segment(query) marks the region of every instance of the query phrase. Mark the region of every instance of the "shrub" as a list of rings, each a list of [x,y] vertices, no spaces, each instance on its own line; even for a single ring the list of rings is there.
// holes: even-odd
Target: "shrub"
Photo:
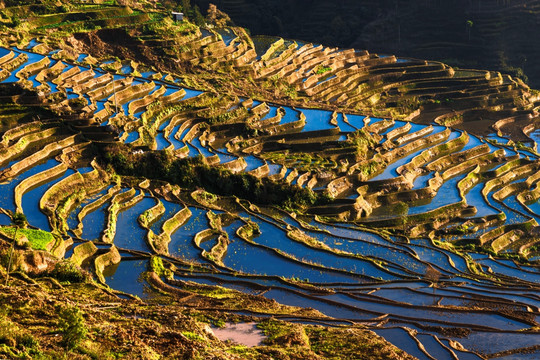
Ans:
[[[50,275],[60,281],[65,282],[78,283],[83,282],[87,280],[88,276],[82,269],[75,264],[69,260],[62,260],[56,264],[53,270]]]
[[[66,307],[68,306],[59,309],[59,329],[63,336],[62,340],[65,346],[70,349],[75,347],[86,337],[88,330],[82,313],[80,309],[75,307]]]
[[[30,334],[26,330],[22,329],[15,323],[9,320],[9,318],[5,315],[0,315],[0,346],[7,346],[19,354],[23,352],[27,354],[37,353],[39,350],[39,342]]]
[[[13,219],[12,220],[15,225],[19,227],[23,227],[27,224],[27,220],[26,216],[23,213],[17,212],[13,215]]]

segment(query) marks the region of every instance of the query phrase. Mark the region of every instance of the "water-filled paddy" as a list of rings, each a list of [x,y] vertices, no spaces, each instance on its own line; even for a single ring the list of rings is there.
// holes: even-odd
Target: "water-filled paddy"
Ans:
[[[129,208],[120,212],[118,216],[116,227],[116,234],[114,238],[114,244],[118,247],[127,249],[131,249],[143,251],[148,251],[149,249],[145,240],[147,231],[140,226],[137,220],[138,216],[155,205],[157,204],[154,198],[144,197],[141,201]]]
[[[311,131],[323,130],[335,128],[335,126],[330,123],[332,112],[328,111],[313,109],[299,109],[306,117],[306,124],[303,129],[304,132]]]
[[[297,221],[286,216],[279,221],[265,216],[263,221],[251,214],[240,213],[259,225],[261,232],[251,243],[238,237],[235,231],[244,223],[238,220],[222,226],[230,241],[222,260],[225,267],[214,273],[203,274],[186,271],[184,275],[176,274],[176,278],[225,287],[251,293],[256,289],[269,288],[263,295],[285,304],[314,308],[332,317],[366,320],[385,314],[392,320],[376,330],[383,336],[411,354],[421,358],[428,358],[408,332],[393,325],[399,323],[417,329],[414,322],[445,327],[458,326],[466,328],[485,326],[508,330],[522,330],[533,326],[512,316],[506,317],[499,307],[505,306],[522,311],[539,308],[537,284],[540,280],[537,267],[520,266],[510,260],[492,259],[474,253],[472,260],[440,247],[426,236],[418,239],[385,236],[356,228],[351,224],[324,224],[311,219],[306,220],[316,228],[302,231],[317,243],[308,245],[287,237],[287,226],[303,228]],[[267,164],[259,155],[236,153],[221,142],[216,146],[200,140],[201,131],[188,143],[184,139],[191,127],[181,130],[180,123],[172,124],[170,117],[159,125],[155,140],[158,149],[189,147],[188,157],[200,154],[209,157],[218,154],[221,164],[242,156],[246,161],[245,173]],[[168,247],[172,256],[210,267],[214,260],[200,256],[203,249],[209,253],[218,242],[218,235],[211,236],[197,248],[193,236],[210,227],[205,210],[187,204],[193,215],[172,234]],[[144,211],[156,205],[157,199],[147,197],[118,213],[114,243],[118,247],[151,253],[146,241],[147,232],[136,221]],[[477,209],[473,219],[503,212],[507,215],[506,223],[524,222],[530,219],[518,213],[526,211],[513,194],[500,203],[494,201],[492,191],[485,202],[481,193],[486,179],[482,179],[465,194],[465,201]],[[484,353],[531,345],[535,335],[525,332],[500,334],[473,331],[470,336],[456,339],[470,349]],[[123,254],[124,261],[105,270],[105,279],[112,288],[140,296],[146,296],[140,276],[147,268],[147,260],[126,260],[129,255]],[[461,201],[457,185],[467,174],[463,173],[445,181],[429,203],[408,202],[408,214],[418,214]],[[306,117],[304,132],[336,128],[332,121],[332,111],[312,109],[295,109],[283,105],[281,125],[300,120],[300,110]],[[425,347],[428,354],[437,359],[451,359],[453,351],[460,359],[479,358],[468,352],[452,350],[438,331],[423,331],[415,336]],[[52,179],[48,183],[30,190],[23,197],[23,207],[31,225],[49,230],[48,218],[37,209],[41,196],[57,179]],[[110,199],[83,217],[82,239],[99,239],[106,225]],[[23,179],[57,165],[57,160],[50,160],[44,164],[37,164],[10,181],[0,185],[0,207],[14,211],[13,189]],[[356,115],[338,113],[336,120],[343,141],[346,134],[384,120]],[[371,181],[398,177],[396,170],[433,145],[429,144],[424,148],[402,155]],[[155,234],[161,233],[163,224],[186,205],[160,199],[166,209],[150,227]],[[119,129],[127,132],[125,143],[144,142],[136,128],[142,125],[139,110],[132,126]],[[85,200],[71,212],[67,222],[73,230],[78,224],[77,215],[81,209],[105,194],[107,188]],[[414,133],[424,130],[425,125],[410,123],[411,128],[400,136],[413,135],[407,140],[392,139],[401,147],[415,140]],[[414,189],[426,188],[436,173],[426,171],[414,180]],[[179,91],[180,87],[156,79],[158,85],[150,93],[165,85],[165,97]],[[324,192],[329,182],[312,169],[316,181],[309,184]],[[28,52],[29,61],[17,68],[5,82],[17,81],[16,73],[24,66],[43,57]],[[409,124],[396,120],[394,125],[381,130],[382,144],[390,132]],[[484,144],[482,139],[471,135],[462,151]],[[75,87],[66,89],[70,100],[80,96],[90,102],[89,94],[77,94]],[[263,120],[276,116],[280,105],[270,104],[270,111],[263,115]],[[269,164],[269,175],[277,175],[284,168],[278,164]],[[120,73],[113,77],[118,80],[131,71],[131,66],[124,63]],[[184,101],[200,94],[197,90],[185,89]],[[132,84],[148,81],[153,72],[146,72]],[[480,266],[476,267],[489,275],[475,274],[469,266],[474,262]],[[94,100],[98,112],[105,109],[105,100]],[[528,207],[540,215],[540,206],[537,201]],[[227,45],[233,41],[234,34],[222,34]],[[333,295],[322,295],[317,289],[336,290]],[[430,135],[443,131],[446,127],[435,125]],[[6,215],[0,215],[0,224],[8,225],[10,221]],[[447,142],[460,136],[461,131],[452,131]],[[493,311],[466,311],[477,306],[488,308]],[[115,124],[116,119],[101,119],[103,125]],[[536,158],[534,154],[520,150],[520,156]],[[40,85],[33,74],[28,80],[36,87]],[[504,148],[508,157],[517,153],[510,148]],[[58,90],[57,84],[47,81],[53,92]],[[500,160],[491,170],[504,165],[506,161]],[[288,164],[287,175],[294,171],[294,165]],[[78,169],[82,174],[92,170],[88,167]],[[127,115],[129,101],[121,106]],[[488,145],[492,153],[500,146]],[[438,242],[448,240],[433,234]],[[228,106],[229,112],[237,109],[237,105]],[[306,289],[307,281],[316,287]],[[60,179],[74,172],[69,169]],[[290,183],[299,183],[298,176]],[[80,64],[80,71],[88,70]],[[531,318],[539,317],[532,311]],[[78,61],[85,60],[82,53]],[[65,72],[74,66],[68,65]]]
[[[280,276],[290,278],[296,278],[309,281],[322,283],[327,282],[344,282],[359,281],[348,275],[313,267],[281,256],[270,249],[262,248],[246,242],[235,235],[235,231],[238,226],[233,224],[226,229],[229,237],[232,241],[228,249],[227,255],[224,260],[225,265],[235,270],[250,274],[274,276]]]
[[[25,193],[22,198],[22,205],[23,211],[27,216],[28,223],[31,225],[47,231],[50,231],[49,221],[46,215],[40,211],[30,211],[30,209],[39,209],[39,203],[41,198],[45,192],[57,182],[75,173],[75,170],[69,169],[62,175],[54,179],[50,179],[51,181],[45,184],[39,186]]]
[[[376,333],[395,345],[404,350],[408,353],[420,359],[428,360],[429,358],[424,352],[419,349],[418,345],[410,335],[407,331],[401,328],[392,328],[386,329],[375,330]]]
[[[143,299],[148,297],[148,287],[142,277],[142,273],[148,269],[148,260],[122,260],[119,264],[110,266],[104,270],[104,275],[107,285],[111,287],[112,289],[138,296]]]
[[[198,260],[200,252],[194,245],[193,238],[197,233],[208,228],[208,222],[206,216],[206,210],[205,210],[199,208],[189,207],[192,214],[188,221],[180,227],[171,236],[171,241],[169,245],[169,252],[173,255],[188,260]]]

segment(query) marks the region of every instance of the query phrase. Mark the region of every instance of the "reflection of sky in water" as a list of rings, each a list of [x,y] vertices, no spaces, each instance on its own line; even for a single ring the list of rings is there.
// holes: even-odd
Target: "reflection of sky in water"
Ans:
[[[191,145],[198,149],[203,156],[206,157],[210,157],[215,155],[214,153],[210,151],[207,147],[203,146],[202,145],[199,138],[197,137],[195,137],[195,138],[191,140]]]
[[[125,143],[131,143],[135,141],[139,138],[139,133],[135,131],[134,132],[130,132],[127,137],[125,141]]]
[[[3,81],[2,82],[6,83],[10,83],[19,81],[19,78],[16,76],[18,72],[28,65],[39,61],[43,59],[45,56],[24,51],[18,50],[14,50],[16,59],[19,56],[24,56],[21,54],[26,54],[28,58],[28,59],[19,66],[13,70],[12,71],[9,77],[7,78]]]
[[[276,116],[277,114],[278,107],[274,106],[269,106],[269,111],[265,116],[260,119],[262,120],[269,119]]]
[[[50,225],[47,216],[39,210],[39,204],[42,197],[46,191],[56,183],[67,177],[75,172],[74,170],[68,169],[62,176],[45,184],[39,186],[25,193],[22,198],[22,205],[23,211],[27,216],[28,224],[50,232]]]
[[[299,109],[306,117],[306,124],[303,129],[304,132],[308,131],[312,131],[330,129],[335,128],[335,126],[330,123],[332,112],[330,111],[314,109]]]
[[[157,149],[158,150],[162,150],[170,146],[171,144],[164,136],[163,132],[158,132],[155,138],[156,139]]]
[[[224,261],[233,268],[260,274],[275,274],[286,277],[295,276],[316,281],[352,282],[358,280],[347,274],[322,270],[284,258],[273,251],[249,244],[237,238],[234,232],[240,223],[236,223],[224,229],[232,240]],[[352,259],[343,259],[331,254],[324,254],[293,243],[277,227],[261,225],[264,234],[254,241],[302,258],[310,253],[310,259],[323,264],[390,279],[401,275],[399,266],[407,267],[398,260],[399,252],[386,257],[384,249],[351,240],[335,239],[327,235],[310,234],[331,246],[372,255],[381,256],[390,262],[388,267],[395,275],[382,272],[379,268],[363,266],[363,262]],[[145,297],[144,286],[138,277],[147,267],[147,261],[124,261],[119,265],[107,269],[106,280],[112,288]],[[172,236],[171,253],[198,261],[205,261],[199,257],[200,251],[194,248],[192,241],[195,233],[208,228],[205,211],[191,208],[195,215]],[[154,200],[148,198],[119,215],[118,243],[128,247],[147,249],[144,241],[145,231],[136,224],[137,215],[155,204]],[[449,257],[460,271],[468,272],[466,264],[460,256],[437,250],[428,241],[402,245],[408,251],[414,250],[421,260],[433,263],[441,268],[444,273],[458,274],[456,269],[450,264]],[[446,182],[435,197],[428,204],[410,208],[409,213],[418,213],[460,200],[456,186],[463,174]],[[291,292],[268,292],[268,297],[304,306],[309,305],[339,316],[349,315],[345,310],[299,296],[295,298]],[[501,261],[485,258],[476,260],[496,273],[529,281],[538,281],[538,276],[524,271],[516,266],[506,266]],[[107,203],[83,219],[84,228],[83,237],[98,238],[105,222]],[[307,117],[305,131],[320,130],[334,128],[330,123],[332,111],[301,109]],[[487,204],[481,195],[482,183],[472,188],[466,195],[467,202],[475,206],[478,211],[474,217],[483,216],[499,212]],[[177,150],[185,144],[174,138],[181,126],[175,124],[166,140],[162,131],[170,122],[161,125],[156,139],[158,150],[167,147],[172,143]],[[345,123],[342,115],[338,114],[337,121],[341,132],[350,132],[364,127],[364,115],[346,115],[351,125]],[[471,280],[465,277],[455,277],[468,285],[437,289],[439,293],[460,297],[454,290],[469,286],[468,291],[490,296],[489,292],[474,289]],[[24,195],[23,201],[25,209],[36,208],[38,199],[47,187],[39,187]],[[151,228],[159,233],[162,223],[180,209],[183,205],[165,202],[166,212]],[[332,295],[327,298],[373,309],[393,310],[382,304],[364,304],[360,301],[342,298],[337,295]],[[215,155],[209,148],[203,146],[196,137],[190,146],[190,156],[194,156],[200,152],[205,156]],[[28,210],[30,223],[47,228],[46,217],[38,211],[34,214]],[[8,183],[0,186],[9,193],[2,194],[3,203],[10,202],[6,208],[13,208],[12,194],[15,184]],[[418,151],[391,165],[383,176],[398,176],[394,169],[406,162],[422,151]],[[299,112],[284,106],[285,112],[281,124],[299,120]],[[517,213],[495,203],[490,199],[492,204],[508,215],[510,221],[525,221]],[[248,163],[247,171],[255,169],[266,162],[253,156],[245,156]],[[380,291],[377,295],[399,300],[399,292],[389,283],[387,293]],[[425,187],[434,174],[430,173],[415,179],[414,188]],[[503,201],[507,206],[519,211],[525,210],[516,200],[513,195]],[[9,81],[18,81],[14,75],[27,64],[42,59],[40,55],[28,54],[32,58],[13,72]],[[471,136],[463,151],[484,143],[480,139]],[[532,299],[513,294],[497,294],[502,298],[511,297],[528,303]],[[501,319],[486,314],[486,324],[501,325]],[[127,144],[140,138],[136,130],[128,133]],[[221,162],[232,161],[236,156],[218,153]],[[267,119],[276,115],[278,106],[270,105],[270,112],[263,117]],[[202,93],[198,91],[186,89],[184,100]],[[283,166],[269,163],[271,175],[279,172]],[[179,91],[179,87],[167,86],[165,97]],[[421,339],[432,348],[427,350],[436,353],[427,335],[420,335]],[[508,140],[491,134],[486,137],[505,144]],[[215,238],[202,244],[202,248],[209,249],[216,243]],[[534,141],[540,142],[540,129],[530,134]],[[424,125],[412,124],[409,134],[422,129]],[[538,202],[528,206],[533,211],[540,214],[540,206]],[[0,224],[7,225],[10,221],[6,215],[0,214]],[[17,182],[37,171],[31,169],[17,178]],[[410,344],[402,342],[406,334],[400,333],[400,348],[407,348]],[[419,314],[416,309],[401,309],[401,313]],[[395,125],[383,133],[386,133],[405,124],[397,120]],[[28,78],[36,86],[40,86],[34,74]],[[129,65],[123,65],[121,72],[132,71]],[[78,97],[69,88],[68,98]],[[435,126],[434,133],[442,131],[445,127]],[[93,170],[89,167],[78,169],[82,173]],[[98,110],[103,109],[104,100],[97,103]],[[75,210],[69,220],[70,225],[74,224]],[[57,91],[56,85],[49,82],[52,92]],[[460,132],[452,132],[450,139],[458,137]],[[7,49],[0,49],[0,56],[7,54]],[[82,53],[77,60],[82,61],[87,55]],[[515,154],[511,149],[505,149],[507,155]],[[445,298],[442,304],[452,304],[449,299]],[[383,119],[371,118],[371,124]],[[179,138],[184,137],[189,129],[185,129]],[[350,316],[359,316],[356,312],[351,312]],[[44,164],[34,167],[41,170]],[[499,149],[490,145],[491,151]],[[424,297],[419,296],[418,301],[424,301]],[[433,290],[421,290],[428,294]],[[398,63],[409,60],[397,59]],[[153,92],[160,87],[159,81]],[[411,267],[415,262],[404,264]],[[127,111],[127,103],[122,107]],[[123,78],[116,74],[115,79]],[[137,238],[134,242],[128,239]],[[255,101],[254,106],[261,102]]]
[[[112,265],[104,270],[104,274],[106,282],[112,289],[139,296],[141,298],[146,298],[148,292],[146,283],[142,277],[141,278],[142,273],[148,269],[148,260],[123,260],[117,265]]]

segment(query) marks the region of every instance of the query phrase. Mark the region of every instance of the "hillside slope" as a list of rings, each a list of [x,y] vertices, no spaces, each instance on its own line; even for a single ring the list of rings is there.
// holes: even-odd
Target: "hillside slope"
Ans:
[[[209,2],[215,3],[223,10],[230,13],[231,17],[238,25],[247,27],[255,34],[274,35],[322,43],[326,45],[369,49],[376,52],[443,61],[456,66],[492,69],[520,76],[536,88],[540,83],[540,58],[538,54],[538,38],[526,35],[539,32],[540,2],[535,0],[503,1],[494,0],[472,1],[466,0],[444,1],[407,0],[363,1],[334,1],[330,3],[322,0],[301,1],[295,0],[279,1],[220,0],[216,1],[195,0],[204,10]]]

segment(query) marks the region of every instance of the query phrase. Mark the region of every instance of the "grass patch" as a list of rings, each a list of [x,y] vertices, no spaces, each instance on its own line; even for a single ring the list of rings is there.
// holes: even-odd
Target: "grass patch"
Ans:
[[[46,250],[47,246],[50,242],[54,241],[54,237],[51,233],[42,230],[26,229],[18,229],[17,234],[18,239],[23,234],[28,240],[31,248],[37,250]],[[0,227],[0,231],[7,236],[12,238],[15,232],[15,228],[9,227]]]
[[[151,269],[159,276],[163,276],[166,274],[166,270],[162,260],[161,258],[157,256],[153,256],[151,259]]]
[[[182,332],[182,334],[187,338],[194,341],[200,341],[204,342],[205,340],[203,337],[193,332],[187,331]]]
[[[330,71],[333,69],[330,67],[319,66],[316,71],[316,74],[320,75]]]

